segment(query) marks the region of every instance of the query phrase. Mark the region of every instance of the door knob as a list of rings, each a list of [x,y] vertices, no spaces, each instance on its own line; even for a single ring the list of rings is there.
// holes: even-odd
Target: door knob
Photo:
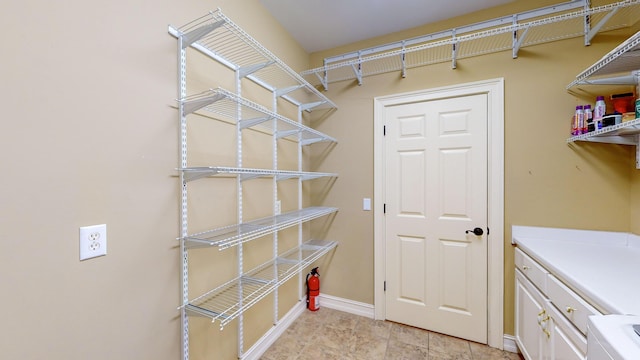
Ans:
[[[465,233],[472,233],[476,235],[476,236],[480,236],[483,235],[484,232],[482,228],[477,227],[472,230],[466,230]]]

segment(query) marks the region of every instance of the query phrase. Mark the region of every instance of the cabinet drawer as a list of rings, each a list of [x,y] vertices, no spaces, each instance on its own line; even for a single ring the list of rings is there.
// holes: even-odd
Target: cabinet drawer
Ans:
[[[547,285],[547,295],[550,300],[560,312],[564,316],[584,334],[586,334],[588,317],[592,315],[602,315],[600,312],[586,302],[577,294],[562,283],[552,275],[549,275]]]
[[[516,268],[520,269],[525,276],[537,287],[544,293],[546,292],[546,285],[548,272],[540,265],[534,260],[517,247],[515,250],[515,264]]]
[[[548,304],[547,308],[550,315],[553,320],[553,327],[554,349],[555,359],[585,359],[587,352],[587,340],[586,336],[570,323],[552,304]]]

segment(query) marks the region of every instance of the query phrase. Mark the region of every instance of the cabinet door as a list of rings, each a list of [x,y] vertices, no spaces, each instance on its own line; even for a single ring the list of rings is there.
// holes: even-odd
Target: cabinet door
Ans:
[[[550,332],[545,332],[538,320],[545,320],[547,324],[547,331],[551,331],[548,324],[549,320],[548,315],[544,307],[545,303],[545,299],[541,293],[534,287],[532,283],[523,276],[519,270],[516,270],[515,297],[515,338],[520,351],[527,360],[541,360],[550,358]]]

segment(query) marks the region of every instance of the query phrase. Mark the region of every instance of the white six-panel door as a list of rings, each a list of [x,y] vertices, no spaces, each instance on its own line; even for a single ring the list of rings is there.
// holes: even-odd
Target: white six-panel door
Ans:
[[[487,160],[488,101],[486,92],[385,107],[383,114],[385,130],[384,145],[385,260],[386,277],[385,311],[387,319],[487,344]],[[485,233],[479,236],[464,232],[478,227]]]

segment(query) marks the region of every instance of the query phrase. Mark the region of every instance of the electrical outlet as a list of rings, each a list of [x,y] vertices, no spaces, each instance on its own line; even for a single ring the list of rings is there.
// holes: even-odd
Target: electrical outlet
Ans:
[[[80,261],[100,256],[103,256],[107,254],[107,233],[106,224],[80,227],[79,235],[80,239]]]

